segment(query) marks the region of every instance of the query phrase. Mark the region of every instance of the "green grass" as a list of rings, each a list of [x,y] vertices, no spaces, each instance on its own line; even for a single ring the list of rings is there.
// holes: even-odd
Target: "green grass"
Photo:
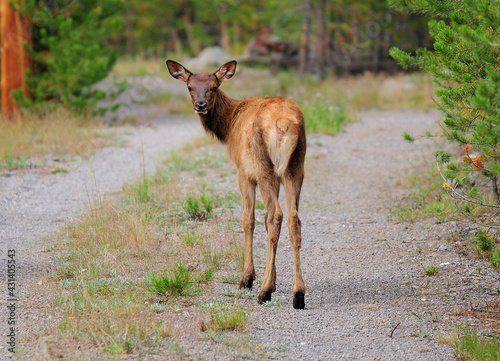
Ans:
[[[154,292],[162,296],[169,295],[176,297],[195,294],[197,290],[193,284],[193,276],[187,268],[185,264],[177,264],[175,272],[168,273],[162,276],[158,276],[154,272],[150,277],[150,284],[149,289]]]
[[[211,320],[210,325],[213,330],[220,331],[227,331],[242,330],[246,324],[249,318],[247,314],[242,309],[228,306],[221,303],[215,302],[208,305],[208,309],[210,314]]]
[[[219,270],[225,274],[237,274],[241,273],[242,241],[236,231],[227,228],[227,223],[235,218],[233,214],[238,197],[232,192],[225,193],[217,186],[205,186],[206,179],[221,179],[221,173],[228,171],[220,165],[228,163],[223,146],[209,145],[202,140],[200,147],[179,151],[155,175],[143,177],[138,181],[124,187],[124,192],[90,202],[91,211],[75,224],[58,232],[57,247],[50,249],[59,256],[59,265],[46,281],[54,297],[49,304],[61,311],[62,319],[58,327],[50,331],[50,335],[58,335],[53,347],[63,355],[69,356],[67,351],[78,347],[89,352],[102,352],[114,355],[148,353],[165,356],[175,348],[184,349],[180,328],[196,325],[202,315],[194,314],[180,326],[170,319],[193,304],[202,302],[210,292]],[[239,328],[241,310],[229,309],[213,314],[221,319],[211,327],[218,332]],[[183,208],[187,198],[201,190],[203,195],[191,198],[198,201],[200,210],[208,214],[203,222],[193,221]],[[198,175],[193,164],[203,165],[207,176]],[[46,337],[48,330],[40,330],[40,337]],[[189,338],[194,342],[200,342],[193,333]]]
[[[25,113],[18,118],[12,120],[0,119],[0,174],[6,170],[27,169],[33,167],[45,167],[49,164],[47,155],[68,160],[75,157],[85,158],[91,156],[95,150],[114,142],[115,133],[106,128],[96,119],[74,114],[64,109],[60,109],[43,115]]]
[[[452,220],[457,216],[457,210],[450,199],[442,190],[442,180],[435,168],[431,168],[411,175],[401,181],[401,186],[409,190],[408,194],[402,201],[400,205],[391,208],[390,212],[394,221],[399,222],[408,222],[412,223],[421,220],[429,218],[435,218],[437,222],[444,222]]]
[[[213,202],[207,195],[203,194],[197,199],[191,197],[187,197],[183,203],[182,207],[186,213],[191,219],[196,220],[205,220],[211,217],[213,208],[214,207]]]
[[[402,200],[400,205],[391,208],[390,211],[393,221],[398,222],[409,222],[411,223],[431,218],[435,219],[438,223],[456,220],[463,220],[466,213],[472,225],[476,221],[483,223],[488,223],[483,220],[492,217],[491,210],[484,207],[467,204],[463,205],[455,202],[443,190],[443,182],[441,177],[434,166],[429,166],[430,169],[420,171],[401,180],[400,186],[409,190],[408,195]],[[472,248],[478,256],[489,259],[493,267],[500,271],[500,259],[499,242],[497,234],[490,233],[485,229],[477,228],[477,238],[470,237],[470,246],[466,247],[461,246],[460,252],[464,254],[468,253],[468,248]],[[494,204],[489,200],[484,200],[486,204]],[[456,207],[459,206],[462,212]]]
[[[473,361],[500,361],[500,335],[496,334],[491,336],[479,336],[476,329],[471,330],[467,327],[463,336],[459,337],[455,344],[457,349],[456,356]]]
[[[345,124],[351,122],[353,119],[346,109],[346,104],[342,102],[333,103],[321,100],[319,101],[304,103],[303,107],[304,116],[306,120],[306,128],[307,132],[330,134],[335,134],[342,130]]]
[[[430,266],[425,268],[424,267],[424,271],[425,275],[432,276],[438,275],[439,273],[439,268],[435,266]]]

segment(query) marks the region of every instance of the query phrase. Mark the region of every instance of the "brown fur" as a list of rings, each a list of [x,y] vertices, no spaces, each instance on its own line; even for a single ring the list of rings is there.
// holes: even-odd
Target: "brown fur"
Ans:
[[[238,169],[238,182],[243,198],[243,226],[245,234],[245,262],[240,287],[251,288],[255,277],[255,271],[253,261],[253,241],[255,201],[255,190],[258,185],[267,211],[265,223],[268,234],[268,254],[259,299],[260,303],[269,301],[275,289],[275,257],[283,216],[278,200],[280,185],[284,185],[288,211],[288,225],[294,256],[293,304],[295,308],[304,308],[304,297],[305,289],[300,266],[301,224],[298,215],[300,192],[304,175],[304,162],[306,150],[306,138],[303,114],[297,104],[291,100],[279,97],[269,98],[251,98],[240,101],[236,101],[219,89],[220,84],[233,76],[236,68],[236,61],[222,65],[214,74],[204,73],[193,74],[178,63],[168,60],[167,65],[172,76],[186,83],[196,112],[199,114],[201,122],[206,131],[214,135],[222,142],[227,143],[229,155]]]

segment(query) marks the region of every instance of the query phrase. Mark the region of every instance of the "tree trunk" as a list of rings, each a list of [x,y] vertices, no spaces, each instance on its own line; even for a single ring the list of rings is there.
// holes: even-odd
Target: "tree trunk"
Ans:
[[[194,38],[193,33],[193,28],[190,15],[189,13],[184,13],[183,16],[183,20],[185,27],[187,37],[187,41],[190,48],[193,54],[193,55],[197,56],[198,55],[200,51],[198,43]]]
[[[179,59],[182,55],[182,44],[176,26],[173,26],[171,30],[171,32],[172,40],[176,58],[178,58]]]
[[[1,0],[0,6],[1,26],[1,60],[2,58],[1,73],[2,107],[2,115],[8,118],[12,118],[15,113],[19,110],[19,105],[15,103],[11,95],[11,91],[23,88],[25,97],[32,97],[26,85],[25,78],[25,73],[26,69],[31,69],[32,65],[31,59],[24,49],[24,42],[28,47],[32,45],[31,35],[32,25],[30,21],[13,10],[9,5],[10,0]]]
[[[301,76],[306,73],[309,64],[309,44],[310,38],[311,16],[311,11],[312,7],[311,0],[304,0],[304,18],[303,22],[302,29],[301,45],[299,51],[299,67],[298,71]]]
[[[326,65],[326,61],[328,54],[328,40],[326,28],[326,0],[318,0],[317,17],[318,28],[317,45],[318,67],[318,76],[320,80],[326,79],[327,72]]]
[[[224,50],[229,53],[230,53],[231,50],[230,45],[230,40],[228,28],[228,23],[227,19],[222,19],[221,24],[221,45]]]

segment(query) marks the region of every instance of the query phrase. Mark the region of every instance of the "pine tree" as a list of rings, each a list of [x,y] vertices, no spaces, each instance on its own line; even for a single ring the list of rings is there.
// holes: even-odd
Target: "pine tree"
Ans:
[[[31,54],[34,64],[34,71],[28,75],[28,87],[32,90],[33,100],[25,98],[21,90],[13,92],[13,97],[24,108],[39,109],[55,104],[59,104],[79,112],[94,110],[98,102],[105,98],[107,94],[103,91],[91,88],[92,85],[103,79],[109,74],[117,59],[117,53],[105,42],[120,29],[120,20],[118,15],[123,6],[123,0],[81,0],[72,2],[58,1],[60,2],[48,1],[28,0],[17,10],[32,19],[34,32],[33,41],[33,48],[28,50]]]
[[[439,99],[438,108],[443,114],[444,131],[447,138],[460,146],[461,156],[452,163],[452,154],[442,151],[436,153],[437,160],[441,163],[446,163],[445,180],[444,187],[456,201],[461,212],[474,222],[492,227],[499,228],[498,212],[500,200],[497,182],[500,172],[500,2],[496,0],[461,0],[453,1],[431,0],[388,0],[397,9],[429,15],[433,18],[429,23],[430,34],[435,38],[434,51],[419,49],[414,56],[395,48],[391,49],[391,55],[407,68],[412,67],[420,68],[432,74],[437,86],[435,92]],[[478,207],[490,207],[490,212],[482,213],[472,211]],[[412,140],[412,136],[406,135],[407,140]],[[489,184],[488,189],[483,186]]]

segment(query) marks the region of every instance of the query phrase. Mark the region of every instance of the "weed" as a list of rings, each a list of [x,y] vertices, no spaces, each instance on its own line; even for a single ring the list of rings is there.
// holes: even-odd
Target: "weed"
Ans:
[[[257,295],[254,291],[246,289],[239,289],[235,290],[231,289],[226,289],[228,290],[223,290],[221,294],[224,296],[228,297],[232,297],[240,299],[253,299],[257,297]]]
[[[471,330],[467,326],[465,329],[464,335],[458,338],[455,342],[455,346],[457,349],[456,353],[457,357],[480,361],[500,361],[500,335],[496,334],[491,336],[479,336],[476,329]]]
[[[344,125],[345,124],[352,121],[352,117],[347,113],[345,103],[339,102],[333,105],[325,100],[319,100],[309,103],[304,103],[303,108],[304,116],[307,120],[306,125],[306,130],[310,132],[330,134],[334,134],[342,130]]]
[[[202,194],[200,198],[201,202],[203,205],[207,216],[210,216],[212,212],[213,208],[213,202],[209,197],[204,194]]]
[[[226,274],[222,276],[222,281],[223,283],[234,284],[239,284],[240,276],[240,275],[235,273],[233,274]]]
[[[183,240],[186,245],[186,246],[191,247],[200,244],[201,238],[202,237],[198,234],[196,234],[189,232],[188,232],[182,235]]]
[[[211,268],[207,268],[203,274],[200,278],[200,282],[207,282],[212,281],[215,275],[215,270]]]
[[[262,304],[266,307],[271,307],[278,306],[278,301],[276,299],[272,299],[274,300],[268,301]]]
[[[258,200],[257,199],[255,206],[255,208],[261,210],[265,210],[265,206],[264,203]]]
[[[57,168],[53,170],[52,169],[51,174],[67,173],[69,173],[69,171],[65,169],[61,168]]]
[[[490,260],[493,266],[498,270],[500,270],[500,251],[493,253],[490,258]]]
[[[177,264],[177,269],[174,274],[166,274],[160,277],[153,273],[150,277],[150,283],[148,287],[150,291],[156,292],[158,295],[164,296],[168,294],[175,297],[180,296],[188,295],[192,293],[193,285],[193,278],[191,273],[183,263]]]
[[[219,252],[218,251],[216,247],[217,246],[204,246],[202,252],[204,259],[205,265],[210,268],[217,270],[221,268],[223,263],[223,254]]]
[[[187,197],[182,206],[184,210],[192,220],[204,220],[208,218],[212,215],[213,206],[213,202],[206,196],[202,195],[199,200],[191,197]],[[203,210],[200,204],[200,200],[203,206]]]
[[[133,350],[132,344],[128,341],[124,341],[124,342],[118,344],[116,343],[107,345],[103,350],[103,353],[108,353],[116,355],[117,354],[128,354],[132,352]]]
[[[242,330],[248,319],[248,315],[242,310],[237,308],[229,308],[228,306],[218,303],[212,303],[209,308],[211,319],[211,325],[214,330],[222,331],[231,330]]]
[[[5,154],[4,157],[4,163],[6,164],[7,168],[12,170],[21,169],[28,169],[30,168],[29,159],[28,157],[22,157],[20,156],[14,157],[10,154]]]
[[[425,275],[432,276],[438,275],[439,273],[439,268],[435,266],[430,266],[425,268],[424,267],[424,271]]]
[[[134,195],[135,197],[136,202],[143,203],[144,203],[148,202],[151,198],[149,190],[150,183],[150,179],[143,177],[142,181],[136,184],[135,191]]]
[[[227,254],[236,264],[237,269],[239,270],[243,270],[244,264],[244,256],[245,252],[243,244],[237,242],[233,242],[230,247],[227,253]]]

